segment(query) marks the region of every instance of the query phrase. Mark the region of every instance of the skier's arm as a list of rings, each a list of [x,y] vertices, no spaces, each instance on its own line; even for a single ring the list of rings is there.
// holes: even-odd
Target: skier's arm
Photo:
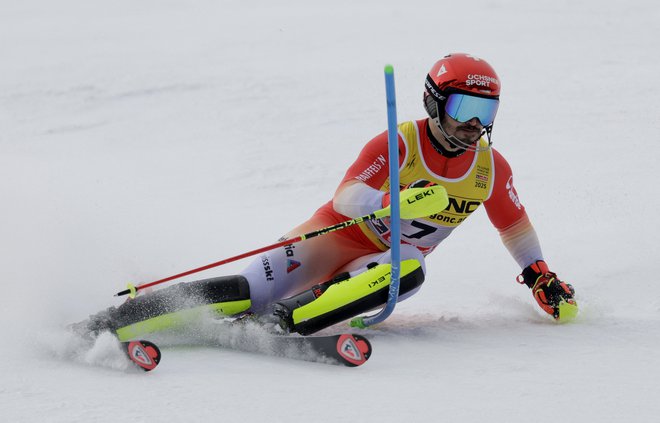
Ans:
[[[517,281],[528,286],[539,306],[546,312],[558,320],[568,320],[574,317],[577,312],[577,304],[574,299],[574,290],[572,286],[560,280],[555,273],[551,272],[543,259],[539,240],[513,185],[513,179],[510,167],[506,161],[497,151],[493,150],[495,165],[495,179],[492,193],[490,198],[484,202],[490,220],[498,230],[505,246],[523,270]]]
[[[490,198],[484,203],[489,219],[498,231],[504,245],[522,269],[539,260],[543,260],[541,248],[537,235],[518,196],[513,184],[513,178],[510,166],[498,151],[492,150],[495,164],[495,178],[492,192]]]
[[[540,244],[536,232],[524,210],[519,219],[509,226],[498,229],[502,242],[516,262],[520,265],[521,270],[538,260],[543,260],[543,256]]]
[[[389,166],[387,136],[387,131],[373,138],[363,149],[357,159],[347,171],[333,198],[333,206],[336,211],[346,216],[353,218],[369,214],[383,207],[383,197],[385,193],[379,190],[383,185],[389,176]],[[403,141],[399,137],[399,159],[401,163],[405,147]]]

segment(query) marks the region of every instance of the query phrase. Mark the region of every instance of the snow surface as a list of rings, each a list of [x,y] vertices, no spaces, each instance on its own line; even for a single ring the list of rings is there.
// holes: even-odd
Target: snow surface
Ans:
[[[0,265],[2,288],[0,295],[0,422],[230,421],[305,422],[355,421],[360,422],[439,421],[462,422],[657,421],[660,367],[660,283],[657,266],[658,156],[660,47],[660,5],[657,1],[479,0],[460,2],[345,0],[314,2],[298,0],[78,1],[1,0],[0,5]],[[399,306],[387,322],[365,332],[376,348],[371,360],[362,368],[348,369],[202,345],[165,345],[160,368],[146,375],[130,369],[111,338],[103,337],[89,350],[62,328],[120,300],[111,297],[129,281],[146,282],[271,243],[326,201],[365,142],[386,128],[383,65],[394,64],[400,121],[423,117],[421,98],[425,73],[438,58],[451,51],[465,51],[488,59],[503,80],[502,102],[494,132],[494,143],[514,168],[518,191],[535,225],[551,267],[576,287],[582,315],[572,324],[556,325],[538,311],[528,290],[513,281],[519,271],[481,210],[427,259],[428,278],[419,294]],[[200,274],[205,277],[236,272],[247,261]]]

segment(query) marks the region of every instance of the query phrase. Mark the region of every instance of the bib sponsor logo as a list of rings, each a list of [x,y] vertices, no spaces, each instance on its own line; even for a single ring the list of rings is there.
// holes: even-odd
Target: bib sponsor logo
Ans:
[[[490,168],[477,165],[475,179],[475,183],[474,187],[481,189],[487,189],[488,185]]]
[[[465,220],[467,216],[463,217],[456,217],[446,216],[439,214],[435,214],[428,217],[431,219],[433,219],[438,221],[442,223],[457,224],[459,224]]]
[[[454,212],[461,214],[470,214],[474,212],[479,206],[482,202],[476,201],[461,200],[459,204],[458,199],[449,196],[449,204],[445,210],[450,211],[453,209]]]
[[[449,203],[442,213],[433,214],[428,218],[438,222],[448,224],[457,225],[461,223],[482,204],[480,201],[476,200],[463,199],[459,200],[453,197],[448,197]]]

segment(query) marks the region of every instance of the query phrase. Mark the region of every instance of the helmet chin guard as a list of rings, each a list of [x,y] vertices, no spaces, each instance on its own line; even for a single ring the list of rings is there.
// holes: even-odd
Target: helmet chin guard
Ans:
[[[467,151],[479,152],[483,151],[487,151],[491,148],[492,144],[491,136],[492,126],[484,127],[480,135],[480,138],[473,142],[470,143],[462,140],[452,135],[448,135],[441,123],[439,117],[437,117],[432,119],[439,129],[447,142],[454,147]],[[485,135],[487,136],[488,144],[484,147],[481,146],[479,140]]]

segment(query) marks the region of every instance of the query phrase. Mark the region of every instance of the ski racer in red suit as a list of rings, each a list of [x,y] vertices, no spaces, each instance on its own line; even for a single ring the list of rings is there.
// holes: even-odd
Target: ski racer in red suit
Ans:
[[[413,276],[414,270],[401,278],[402,299],[407,298],[419,288],[425,272],[424,259],[483,203],[491,222],[497,228],[506,247],[523,270],[518,280],[532,289],[532,294],[541,308],[556,319],[573,317],[577,311],[573,288],[557,278],[544,261],[537,236],[514,187],[511,168],[502,155],[491,147],[491,133],[499,102],[500,82],[496,73],[486,61],[470,55],[458,53],[446,56],[433,66],[425,80],[424,105],[430,117],[399,124],[399,164],[401,189],[440,184],[448,191],[449,207],[423,219],[401,220],[402,259],[419,263],[422,275]],[[382,219],[363,223],[290,248],[285,254],[276,250],[263,256],[243,273],[251,283],[253,307],[256,311],[307,286],[309,291],[277,303],[275,309],[290,330],[307,333],[380,305],[383,301],[366,301],[369,306],[357,305],[365,301],[360,295],[351,296],[349,287],[356,274],[362,274],[369,263],[389,263],[389,219]],[[371,213],[389,204],[389,188],[387,131],[370,140],[347,172],[332,200],[323,206],[307,221],[290,232],[290,237]],[[265,262],[269,266],[274,284],[257,284]],[[333,293],[338,300],[333,304],[329,290],[338,278],[341,283]],[[323,307],[308,307],[308,302],[319,303],[323,297]],[[353,302],[344,299],[350,296]]]
[[[486,61],[467,54],[449,54],[435,63],[426,77],[423,101],[429,117],[400,124],[398,128],[400,189],[427,187],[435,184],[444,186],[450,202],[445,209],[423,218],[401,221],[401,255],[400,300],[408,298],[420,288],[425,276],[425,257],[483,204],[490,220],[500,234],[504,244],[522,270],[517,281],[528,286],[541,309],[558,320],[568,320],[578,313],[573,288],[551,272],[543,257],[537,236],[514,187],[511,168],[502,155],[491,146],[491,134],[499,103],[500,81],[494,70]],[[203,303],[212,305],[214,310],[227,315],[255,314],[261,316],[276,315],[287,331],[308,334],[383,305],[387,297],[390,267],[389,218],[366,222],[264,253],[239,274],[176,285],[106,312],[105,324],[124,338],[140,335],[140,331],[162,329],[164,325],[140,325],[140,321],[178,310],[168,298],[187,296],[203,297]],[[289,232],[283,240],[372,213],[389,205],[388,140],[385,131],[368,142],[339,185],[332,200],[317,210],[311,218]]]

